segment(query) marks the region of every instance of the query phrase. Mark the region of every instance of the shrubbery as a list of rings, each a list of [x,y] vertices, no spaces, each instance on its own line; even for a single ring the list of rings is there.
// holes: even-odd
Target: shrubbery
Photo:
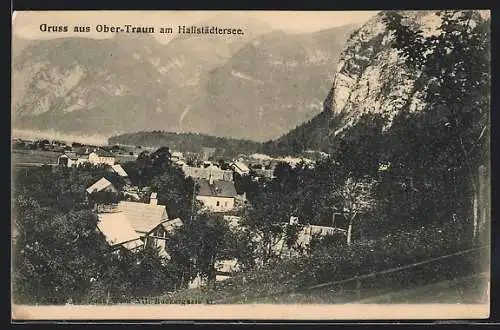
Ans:
[[[219,283],[214,290],[207,291],[197,290],[199,295],[203,295],[203,299],[211,299],[227,302],[242,302],[246,299],[264,296],[271,296],[303,289],[313,285],[341,280],[403,266],[473,248],[470,237],[470,232],[466,231],[457,223],[448,223],[441,226],[424,227],[418,230],[389,235],[377,241],[355,242],[351,246],[334,244],[318,244],[311,254],[296,258],[278,259],[271,261],[269,265],[260,269],[238,274],[231,279]],[[467,275],[480,271],[485,259],[478,257],[478,253],[457,256],[441,260],[389,275],[378,276],[364,283],[363,287],[389,287],[393,289],[430,283],[443,279]],[[180,297],[188,293],[180,292],[176,294]]]

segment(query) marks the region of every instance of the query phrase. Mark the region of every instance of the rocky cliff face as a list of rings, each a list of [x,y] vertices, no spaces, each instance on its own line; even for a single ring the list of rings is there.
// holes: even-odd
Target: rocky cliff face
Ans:
[[[406,66],[402,57],[390,46],[393,41],[393,35],[386,29],[383,19],[385,12],[381,12],[355,32],[348,41],[339,61],[335,78],[330,94],[325,103],[325,110],[344,117],[342,124],[334,134],[338,134],[355,123],[357,118],[364,113],[380,113],[388,116],[389,123],[396,113],[405,105],[410,105],[410,111],[417,111],[423,107],[423,86],[418,80],[420,73]],[[440,18],[436,16],[434,11],[403,11],[404,22],[421,30],[426,34],[433,34],[440,23]]]
[[[341,136],[357,123],[358,119],[365,113],[383,114],[387,119],[386,128],[390,127],[395,116],[404,108],[411,112],[419,111],[424,108],[425,104],[424,98],[429,80],[417,70],[406,65],[403,57],[392,46],[394,35],[388,31],[383,19],[387,12],[381,12],[351,34],[341,54],[331,88],[325,95],[322,113],[278,139],[270,141],[266,144],[270,152],[297,152],[309,149],[314,149],[328,151],[335,139]],[[436,35],[442,22],[440,16],[436,15],[437,11],[401,11],[403,18],[402,23],[416,29],[421,30],[424,36]],[[483,16],[482,11],[476,14]],[[475,24],[473,19],[469,24]]]

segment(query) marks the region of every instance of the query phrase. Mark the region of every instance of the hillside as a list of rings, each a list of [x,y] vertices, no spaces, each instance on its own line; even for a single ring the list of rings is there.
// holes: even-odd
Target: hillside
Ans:
[[[259,20],[239,23],[248,27],[242,38],[206,37],[182,35],[163,46],[154,38],[145,36],[117,35],[110,39],[64,38],[26,42],[17,38],[14,43],[13,76],[13,127],[17,129],[54,130],[65,133],[112,135],[139,131],[162,130],[177,132],[195,132],[219,136],[259,140],[276,138],[321,111],[321,104],[326,83],[332,80],[340,52],[353,26],[341,27],[310,34],[294,35],[273,31]],[[297,75],[302,79],[289,79]]]
[[[180,151],[199,152],[203,147],[219,149],[219,153],[223,153],[227,155],[235,156],[241,153],[251,153],[256,152],[261,149],[261,144],[254,141],[233,139],[229,138],[217,137],[203,134],[187,133],[176,133],[160,131],[153,131],[149,132],[144,132],[130,133],[111,137],[108,141],[109,145],[121,144],[124,145],[138,145],[152,147],[168,146],[172,150]]]
[[[281,153],[298,152],[308,149],[318,149],[329,153],[336,140],[357,123],[364,114],[383,116],[386,123],[385,129],[391,127],[394,118],[404,112],[417,113],[426,107],[425,97],[430,76],[422,76],[420,71],[410,67],[406,64],[403,56],[393,47],[394,37],[386,28],[383,19],[387,12],[381,12],[352,34],[341,54],[332,87],[326,95],[323,105],[323,112],[312,119],[279,138],[264,144],[269,153],[276,152]],[[436,34],[436,29],[441,23],[440,17],[433,11],[402,11],[403,22],[423,31],[425,36]],[[480,20],[479,14],[475,12],[474,21]]]
[[[277,31],[256,38],[241,49],[224,64],[209,72],[203,81],[203,94],[183,120],[202,125],[212,132],[224,132],[223,136],[230,136],[261,141],[278,137],[321,112],[324,96],[328,91],[327,87],[333,79],[341,48],[354,26],[351,25],[310,34],[292,35]],[[215,113],[207,109],[217,109]]]
[[[327,152],[329,151],[335,130],[341,124],[341,116],[337,116],[329,111],[322,111],[318,115],[301,125],[299,125],[289,132],[278,139],[265,142],[262,146],[262,152],[266,154],[275,155],[286,155],[299,154],[307,150],[313,150]]]

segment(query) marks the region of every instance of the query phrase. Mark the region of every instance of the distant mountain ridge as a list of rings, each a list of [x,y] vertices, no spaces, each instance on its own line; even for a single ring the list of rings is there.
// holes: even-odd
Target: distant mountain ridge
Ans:
[[[203,134],[189,133],[176,133],[160,131],[150,131],[144,132],[129,133],[111,137],[108,140],[108,145],[128,145],[153,147],[157,148],[165,146],[172,150],[184,152],[198,152],[203,151],[203,148],[214,148],[217,155],[225,155],[231,157],[235,157],[239,154],[246,153],[254,153],[260,151],[262,144],[258,142],[247,140],[242,140],[212,136]]]
[[[14,41],[13,78],[13,127],[18,129],[53,130],[68,133],[111,135],[141,131],[161,130],[179,132],[194,132],[218,136],[264,141],[279,136],[321,112],[325,88],[333,79],[334,69],[345,41],[356,26],[346,26],[304,35],[294,35],[273,31],[267,26],[257,21],[251,21],[242,39],[183,35],[164,45],[147,36],[118,35],[111,39],[98,40],[79,38],[68,38],[34,41],[15,51],[16,44],[24,41]]]

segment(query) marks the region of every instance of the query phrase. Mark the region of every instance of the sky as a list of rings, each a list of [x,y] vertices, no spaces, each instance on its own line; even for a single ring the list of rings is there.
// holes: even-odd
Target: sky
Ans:
[[[104,24],[111,26],[128,24],[135,25],[145,25],[154,26],[156,30],[162,27],[172,27],[176,30],[177,25],[196,25],[216,17],[216,21],[225,26],[224,21],[236,25],[248,18],[256,19],[266,23],[274,29],[280,30],[290,33],[307,33],[349,24],[359,24],[365,22],[379,11],[234,11],[71,11],[58,11],[46,12],[27,11],[12,13],[13,35],[25,39],[47,39],[74,36],[83,36],[93,38],[109,38],[112,34],[95,32],[95,25]],[[39,26],[44,23],[51,25],[68,25],[70,28],[75,25],[91,25],[91,33],[75,34],[74,32],[60,33],[41,32]],[[173,36],[168,36],[157,33],[154,35],[162,42],[168,42]],[[245,26],[229,26],[232,27],[245,29]]]

